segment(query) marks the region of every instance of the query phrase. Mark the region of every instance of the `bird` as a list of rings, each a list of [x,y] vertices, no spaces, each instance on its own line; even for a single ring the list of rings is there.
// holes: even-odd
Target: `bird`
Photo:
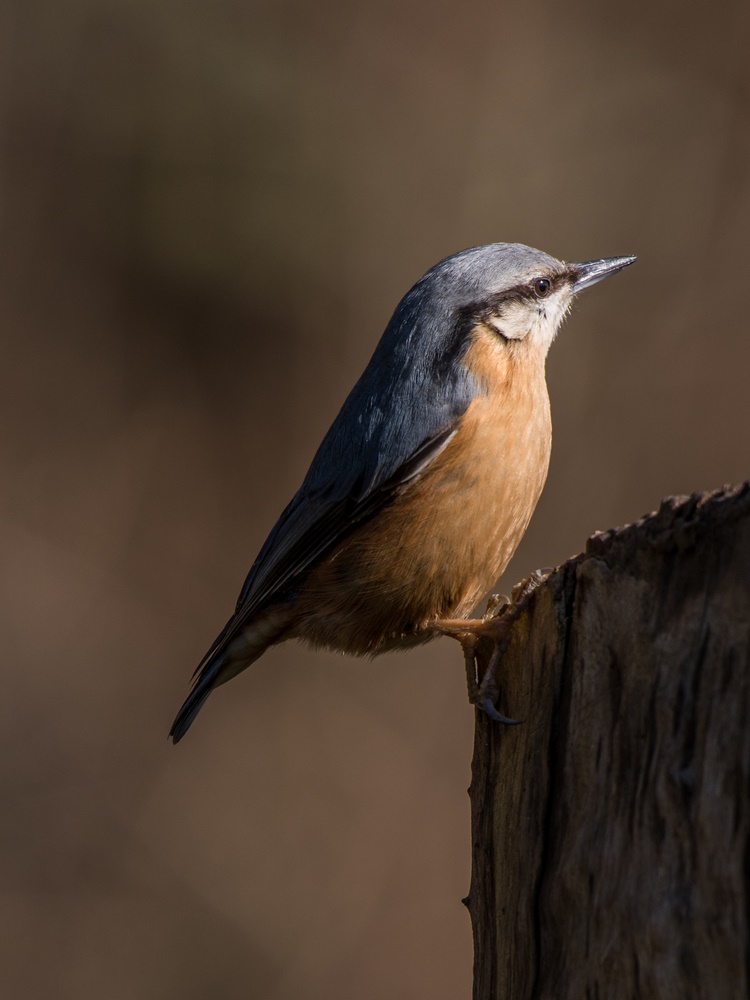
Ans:
[[[358,657],[413,647],[445,633],[463,639],[481,633],[484,621],[465,618],[503,572],[527,528],[546,479],[551,449],[551,415],[545,372],[547,352],[578,293],[636,261],[632,255],[568,263],[523,244],[495,243],[462,250],[438,262],[413,285],[397,306],[369,362],[325,436],[300,487],[271,530],[244,582],[232,615],[197,667],[190,692],[169,731],[174,744],[182,739],[211,692],[247,668],[271,646],[292,639]],[[499,714],[485,695],[479,705],[501,721],[512,721]]]

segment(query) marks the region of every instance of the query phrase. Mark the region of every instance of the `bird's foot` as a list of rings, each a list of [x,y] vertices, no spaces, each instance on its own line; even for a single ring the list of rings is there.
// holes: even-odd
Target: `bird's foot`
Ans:
[[[496,678],[497,666],[508,644],[511,623],[506,623],[500,619],[495,619],[453,620],[441,620],[435,623],[436,629],[444,634],[454,638],[461,644],[464,656],[469,701],[495,721],[503,724],[516,725],[519,720],[512,719],[499,712],[495,705],[499,695]],[[478,641],[482,638],[489,638],[495,645],[488,664],[481,679],[478,676],[476,649]]]
[[[520,616],[527,604],[530,596],[552,571],[545,569],[535,571],[526,579],[514,587],[510,598],[503,595],[494,595],[489,598],[486,613],[482,619],[439,619],[433,624],[436,630],[457,640],[461,644],[464,655],[469,701],[483,711],[494,721],[510,725],[518,724],[519,720],[512,719],[500,713],[496,707],[499,691],[496,678],[498,665],[508,645],[513,624]],[[495,643],[492,654],[482,677],[478,678],[476,652],[477,643],[485,637]]]

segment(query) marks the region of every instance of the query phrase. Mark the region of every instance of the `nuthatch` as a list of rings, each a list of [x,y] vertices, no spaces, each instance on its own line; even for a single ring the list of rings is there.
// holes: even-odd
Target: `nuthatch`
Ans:
[[[170,734],[176,744],[184,735],[212,690],[249,666],[271,646],[291,638],[354,655],[372,655],[423,643],[442,633],[478,632],[482,623],[461,621],[503,572],[526,529],[546,479],[551,445],[550,407],[545,378],[545,358],[576,293],[634,262],[631,255],[568,265],[538,250],[516,244],[494,244],[461,251],[437,264],[418,281],[399,303],[367,367],[323,440],[302,485],[273,528],[244,582],[234,613],[200,663],[191,692],[179,712]]]

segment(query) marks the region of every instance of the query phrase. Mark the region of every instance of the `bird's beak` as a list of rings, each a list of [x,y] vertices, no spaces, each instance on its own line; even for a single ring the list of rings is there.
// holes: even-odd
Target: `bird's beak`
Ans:
[[[569,267],[573,278],[572,291],[576,293],[615,273],[632,264],[637,258],[633,256],[622,256],[595,260],[574,264]]]

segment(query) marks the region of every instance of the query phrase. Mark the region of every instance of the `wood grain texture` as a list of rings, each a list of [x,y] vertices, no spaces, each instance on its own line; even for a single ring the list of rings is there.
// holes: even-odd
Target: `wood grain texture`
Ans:
[[[566,563],[535,591],[516,624],[500,672],[502,710],[524,723],[516,728],[498,726],[478,712],[472,780],[473,869],[469,904],[475,934],[475,1000],[637,998],[726,1000],[748,996],[750,886],[750,483],[713,494],[665,500],[658,512],[629,527],[592,536],[584,554]],[[484,641],[479,657],[485,664],[491,647]]]

